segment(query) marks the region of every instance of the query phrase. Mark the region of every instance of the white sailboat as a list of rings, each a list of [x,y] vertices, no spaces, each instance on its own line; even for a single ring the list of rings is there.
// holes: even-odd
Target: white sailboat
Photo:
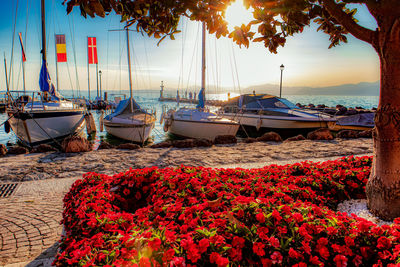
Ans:
[[[205,87],[206,53],[205,49],[206,29],[204,21],[202,27],[202,87],[199,96],[199,104],[196,109],[190,108],[182,108],[176,111],[172,110],[168,111],[168,113],[163,115],[165,120],[163,129],[174,135],[187,138],[206,139],[214,141],[215,138],[220,135],[231,135],[235,136],[239,128],[239,124],[231,119],[224,118],[212,112],[207,111],[205,108]]]
[[[8,119],[7,123],[19,139],[24,143],[30,146],[34,146],[43,143],[53,142],[58,139],[63,138],[83,130],[85,124],[84,115],[86,111],[68,100],[63,99],[60,95],[57,94],[51,80],[47,69],[46,46],[45,11],[45,0],[41,0],[42,32],[42,65],[39,82],[41,93],[36,92],[32,93],[32,97],[26,95],[13,99],[11,93],[22,93],[8,91],[8,95],[9,103],[7,109]]]
[[[129,30],[126,26],[127,54],[129,74],[130,97],[129,99],[120,101],[115,111],[111,114],[105,117],[103,121],[106,131],[110,134],[122,139],[139,143],[144,143],[148,138],[155,125],[155,117],[151,114],[143,110],[136,102],[133,98],[130,55],[129,34]]]

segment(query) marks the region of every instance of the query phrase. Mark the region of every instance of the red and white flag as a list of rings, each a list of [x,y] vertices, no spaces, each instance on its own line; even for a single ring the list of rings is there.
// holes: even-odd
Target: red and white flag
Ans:
[[[19,34],[19,38],[22,51],[22,61],[24,62],[26,61],[26,57],[24,48],[22,39],[22,35],[20,31]]]
[[[88,37],[88,60],[89,64],[98,64],[97,49],[96,37]]]

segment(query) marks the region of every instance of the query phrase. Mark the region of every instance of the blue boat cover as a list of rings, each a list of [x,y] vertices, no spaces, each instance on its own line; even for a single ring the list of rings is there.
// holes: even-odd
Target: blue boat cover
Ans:
[[[60,100],[59,96],[57,96],[56,91],[54,86],[51,82],[51,79],[47,68],[47,64],[45,60],[43,59],[39,78],[39,82],[40,90],[43,92],[49,92],[49,93],[51,96],[51,100],[56,100],[56,101]]]
[[[132,99],[133,105],[133,110],[141,110],[141,108],[133,98],[130,98],[129,99],[121,100],[118,105],[114,112],[104,118],[107,120],[111,120],[112,118],[121,114],[128,109],[128,112],[130,112],[130,105],[131,99]]]
[[[202,110],[205,106],[204,88],[202,88],[199,93],[198,97],[199,101],[198,106],[197,104],[196,108],[202,108]]]

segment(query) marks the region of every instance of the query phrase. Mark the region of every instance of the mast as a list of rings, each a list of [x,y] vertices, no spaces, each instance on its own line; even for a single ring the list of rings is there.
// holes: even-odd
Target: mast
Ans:
[[[202,24],[202,73],[201,88],[203,91],[203,97],[205,101],[205,88],[206,70],[206,25],[204,21]]]
[[[9,86],[7,74],[7,65],[5,51],[4,53],[4,61],[5,73],[6,85],[7,93],[9,93]]]
[[[43,60],[45,61],[45,65],[47,61],[46,52],[46,37],[45,20],[45,0],[41,0],[41,14],[42,38],[42,52],[41,50]]]
[[[126,32],[127,50],[128,68],[129,75],[129,79],[130,97],[131,98],[130,100],[131,112],[133,112],[133,102],[132,97],[133,99],[132,85],[131,68],[130,52],[129,37],[129,32],[128,23],[126,23]]]

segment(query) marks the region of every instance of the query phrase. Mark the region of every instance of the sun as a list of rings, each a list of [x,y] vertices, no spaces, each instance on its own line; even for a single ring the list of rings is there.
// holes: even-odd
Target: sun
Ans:
[[[233,30],[235,26],[240,26],[243,24],[247,24],[252,20],[254,19],[252,15],[252,10],[251,8],[247,10],[243,4],[243,0],[236,0],[236,1],[231,4],[231,5],[227,7],[225,20],[228,22],[228,28],[231,32]]]

